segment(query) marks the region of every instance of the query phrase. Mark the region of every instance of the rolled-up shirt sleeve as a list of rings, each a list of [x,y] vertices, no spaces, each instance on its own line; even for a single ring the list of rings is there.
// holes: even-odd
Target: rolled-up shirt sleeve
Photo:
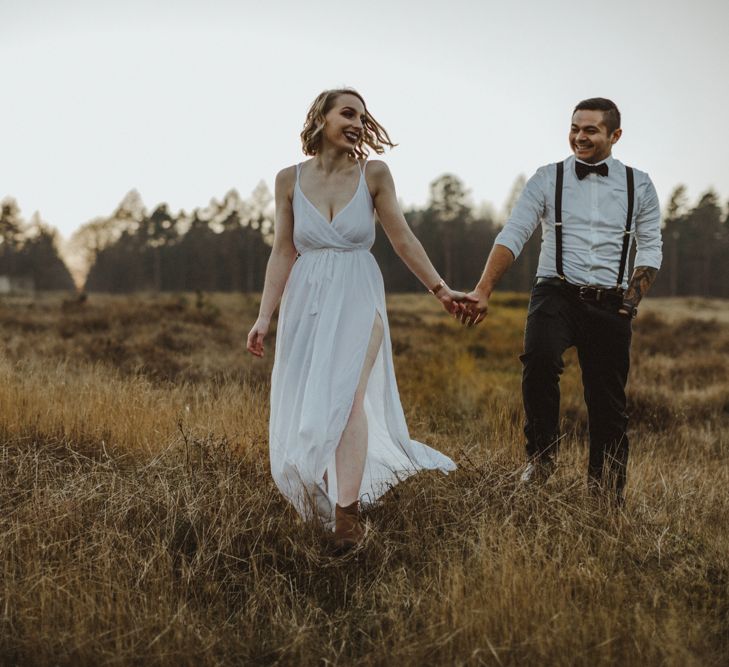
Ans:
[[[516,259],[519,255],[523,248],[539,224],[545,212],[546,204],[544,185],[545,175],[545,168],[540,168],[527,182],[513,209],[509,218],[495,239],[495,243],[504,246],[510,250]]]
[[[635,266],[644,266],[659,269],[662,261],[661,212],[657,194],[652,182],[646,175],[640,198],[640,207],[635,220],[635,233],[636,249]]]

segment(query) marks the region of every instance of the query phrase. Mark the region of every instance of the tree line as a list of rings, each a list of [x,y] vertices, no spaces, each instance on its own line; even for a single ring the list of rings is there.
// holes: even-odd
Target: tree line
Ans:
[[[58,248],[59,239],[56,230],[42,220],[37,212],[33,214],[30,221],[25,221],[15,200],[7,198],[0,202],[0,276],[11,278],[21,278],[29,282],[36,290],[74,290],[74,282],[68,269],[59,255]]]
[[[273,233],[272,196],[262,182],[246,200],[234,190],[189,213],[183,211],[173,214],[163,202],[148,212],[136,190],[128,193],[110,216],[98,218],[82,226],[71,238],[70,249],[88,269],[84,284],[85,291],[126,293],[137,291],[226,291],[257,292],[261,291]],[[444,174],[431,183],[427,205],[404,211],[407,221],[448,284],[461,289],[471,288],[477,281],[492,244],[524,185],[524,177],[517,178],[504,211],[498,214],[489,206],[474,207],[464,184],[453,174]],[[664,262],[652,292],[656,295],[691,295],[729,297],[729,213],[712,190],[702,195],[694,206],[689,205],[685,186],[676,187],[664,212]],[[29,225],[22,222],[14,200],[5,199],[0,210],[0,274],[31,274],[38,289],[70,289],[72,277],[59,257],[57,234],[35,215]],[[388,292],[420,291],[424,288],[397,257],[379,224],[373,251],[382,270]],[[503,290],[528,291],[537,267],[541,238],[537,230],[500,286]]]

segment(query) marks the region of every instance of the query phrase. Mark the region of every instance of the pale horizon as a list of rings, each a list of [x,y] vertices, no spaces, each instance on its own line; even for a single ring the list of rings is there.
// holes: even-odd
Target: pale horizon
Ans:
[[[715,0],[691,3],[631,2],[624,0],[573,11],[571,2],[527,3],[514,8],[490,2],[368,2],[367,12],[354,16],[335,1],[274,2],[264,7],[252,2],[161,2],[150,8],[143,3],[15,1],[0,0],[0,50],[4,87],[0,198],[14,197],[27,221],[35,211],[65,238],[93,218],[110,215],[127,192],[136,188],[148,209],[164,202],[174,211],[202,208],[234,187],[246,199],[261,180],[271,188],[277,170],[304,159],[298,138],[308,105],[321,89],[343,85],[356,87],[399,146],[383,156],[393,172],[401,201],[408,207],[426,205],[429,183],[443,173],[455,173],[465,184],[475,205],[486,203],[501,211],[516,178],[568,155],[567,134],[571,110],[578,100],[598,95],[612,98],[622,110],[624,133],[613,156],[651,174],[664,207],[676,185],[685,184],[692,204],[711,187],[725,204],[729,196],[728,137],[713,127],[729,104],[726,80],[729,47],[723,34],[729,14],[726,3]],[[590,35],[587,46],[578,46],[583,33]]]

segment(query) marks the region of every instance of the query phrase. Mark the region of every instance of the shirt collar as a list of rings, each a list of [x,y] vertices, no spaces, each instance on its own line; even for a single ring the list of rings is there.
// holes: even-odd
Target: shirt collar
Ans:
[[[608,168],[610,168],[615,160],[611,154],[607,158],[600,162],[596,163],[594,163],[594,165],[599,165],[604,163],[608,165]],[[573,156],[576,162],[579,162],[583,164],[588,164],[592,165],[593,163],[588,163],[581,160]]]

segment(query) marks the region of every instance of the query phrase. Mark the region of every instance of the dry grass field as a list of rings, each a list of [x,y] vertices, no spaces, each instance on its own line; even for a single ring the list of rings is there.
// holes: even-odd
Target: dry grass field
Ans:
[[[729,307],[705,300],[648,302],[635,322],[630,398],[632,444],[627,503],[622,512],[610,511],[586,495],[586,419],[575,356],[570,354],[562,384],[565,439],[557,474],[541,490],[526,492],[516,482],[522,454],[519,352],[527,297],[499,295],[488,320],[477,329],[462,329],[425,296],[393,296],[389,302],[398,383],[412,436],[450,454],[460,466],[452,475],[422,474],[397,487],[366,514],[372,530],[362,551],[342,558],[331,556],[317,527],[300,523],[271,483],[267,455],[267,398],[272,346],[263,362],[246,356],[243,341],[257,309],[257,299],[240,295],[92,297],[83,305],[52,296],[0,301],[0,665],[117,665],[202,666],[225,665],[697,665],[727,665],[729,650]]]

